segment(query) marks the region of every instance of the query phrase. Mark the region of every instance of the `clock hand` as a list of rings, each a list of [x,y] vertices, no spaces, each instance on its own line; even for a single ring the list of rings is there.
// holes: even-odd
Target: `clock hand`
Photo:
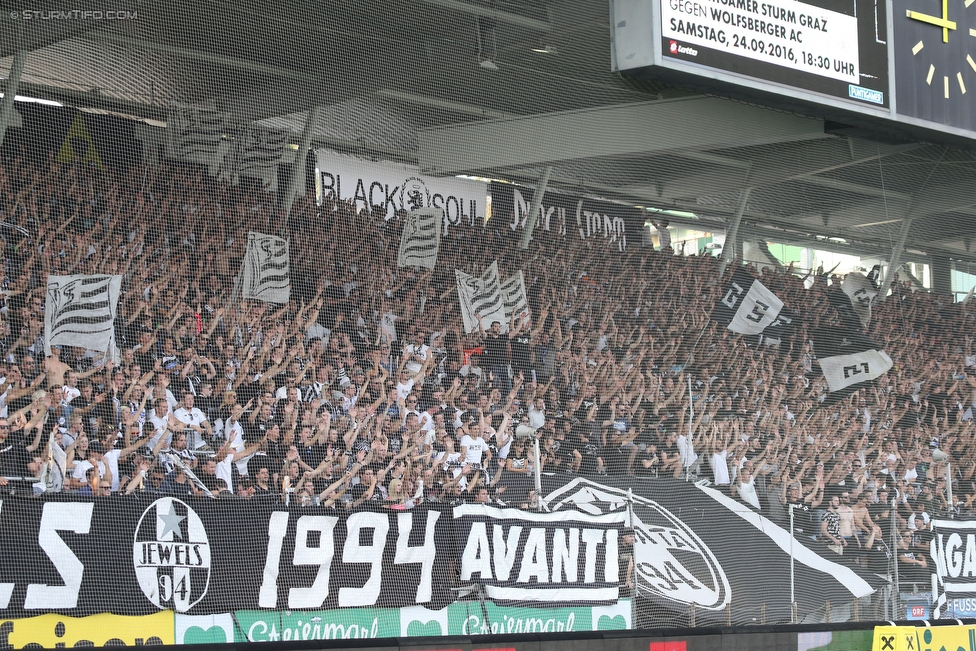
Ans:
[[[908,18],[916,20],[942,28],[943,32],[943,41],[948,43],[948,33],[950,29],[953,30],[957,29],[956,22],[948,20],[947,4],[947,0],[943,0],[943,17],[933,16],[909,10],[906,13]]]

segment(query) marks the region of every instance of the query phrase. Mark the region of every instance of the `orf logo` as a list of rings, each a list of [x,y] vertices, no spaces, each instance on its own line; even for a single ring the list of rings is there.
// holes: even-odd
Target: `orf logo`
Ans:
[[[711,610],[721,610],[730,602],[731,590],[728,579],[711,550],[676,516],[653,500],[637,495],[632,495],[633,527],[635,531],[634,560],[638,576],[637,586],[641,593]],[[627,508],[628,497],[626,491],[578,478],[544,498],[551,509],[574,508],[592,514],[618,512]]]
[[[677,54],[678,52],[678,45],[677,41],[673,40],[670,40],[670,44],[669,48],[671,53],[673,54]]]
[[[416,177],[412,177],[405,180],[401,187],[400,194],[400,205],[404,210],[413,211],[430,206],[430,193],[423,179]]]
[[[186,612],[204,597],[210,584],[211,552],[205,528],[198,515],[185,502],[166,496],[156,501],[145,510],[137,526],[133,546],[133,561],[136,575],[142,591],[153,604],[162,609],[172,609],[178,612]]]

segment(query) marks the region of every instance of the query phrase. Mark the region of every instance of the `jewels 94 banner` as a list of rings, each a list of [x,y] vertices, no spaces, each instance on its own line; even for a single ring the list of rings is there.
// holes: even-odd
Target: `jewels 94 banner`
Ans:
[[[369,511],[348,512],[303,507],[288,511],[237,501],[161,499],[42,500],[6,498],[0,501],[0,617],[22,617],[50,611],[75,616],[99,613],[138,615],[167,610],[190,614],[208,614],[248,609],[321,609],[369,607],[441,609],[455,600],[453,569],[467,582],[483,584],[497,602],[612,603],[618,600],[621,571],[616,548],[626,514],[593,515],[571,512],[544,514],[473,506],[434,505],[405,512]]]
[[[544,490],[548,513],[485,505],[428,503],[406,511],[370,510],[352,511],[242,501],[138,496],[91,499],[61,493],[49,499],[10,497],[0,498],[0,618],[15,620],[51,613],[75,618],[104,613],[132,616],[172,611],[180,615],[204,616],[235,612],[322,611],[360,608],[441,611],[453,603],[482,598],[501,607],[558,608],[615,608],[636,589],[638,595],[679,613],[694,605],[700,622],[724,622],[728,615],[748,617],[763,603],[769,621],[788,621],[790,552],[795,556],[796,596],[802,611],[815,611],[826,599],[837,605],[874,592],[876,577],[838,563],[831,552],[788,539],[790,534],[771,519],[712,489],[674,480],[626,483],[607,478],[545,477]],[[756,573],[756,560],[761,559],[763,572]]]

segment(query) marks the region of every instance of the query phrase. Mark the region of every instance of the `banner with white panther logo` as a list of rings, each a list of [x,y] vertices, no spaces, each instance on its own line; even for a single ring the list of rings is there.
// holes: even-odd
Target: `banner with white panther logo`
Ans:
[[[874,575],[836,562],[824,546],[799,539],[791,540],[787,520],[756,510],[718,490],[680,481],[656,479],[636,484],[631,480],[602,477],[598,479],[574,478],[544,496],[547,506],[554,512],[570,510],[592,514],[626,514],[634,533],[634,580],[637,593],[675,612],[686,613],[693,604],[699,624],[709,621],[723,623],[728,615],[734,624],[751,624],[760,608],[765,610],[767,621],[790,622],[790,554],[794,559],[796,598],[800,613],[817,611],[827,601],[837,606],[872,593],[882,582]]]

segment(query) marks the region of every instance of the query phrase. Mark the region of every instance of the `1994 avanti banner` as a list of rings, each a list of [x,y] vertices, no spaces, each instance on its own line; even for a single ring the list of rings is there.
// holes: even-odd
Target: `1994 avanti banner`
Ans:
[[[496,604],[548,607],[615,605],[623,596],[629,555],[620,553],[623,530],[631,525],[636,533],[634,574],[640,593],[670,608],[685,609],[694,602],[702,618],[724,619],[726,606],[764,603],[770,618],[789,613],[788,582],[775,576],[789,577],[789,534],[771,521],[714,489],[666,480],[650,482],[629,498],[626,488],[579,478],[548,486],[549,513],[479,505],[430,504],[407,511],[365,510],[350,512],[239,501],[161,497],[46,500],[8,497],[0,500],[0,617],[15,618],[54,612],[75,617],[99,613],[142,615],[167,610],[196,616],[241,611],[321,610],[365,607],[440,610],[458,599],[459,587],[474,588]],[[869,577],[813,549],[794,542],[798,599],[813,608],[827,599],[840,604],[873,591]],[[756,557],[764,558],[764,572],[755,573]]]

